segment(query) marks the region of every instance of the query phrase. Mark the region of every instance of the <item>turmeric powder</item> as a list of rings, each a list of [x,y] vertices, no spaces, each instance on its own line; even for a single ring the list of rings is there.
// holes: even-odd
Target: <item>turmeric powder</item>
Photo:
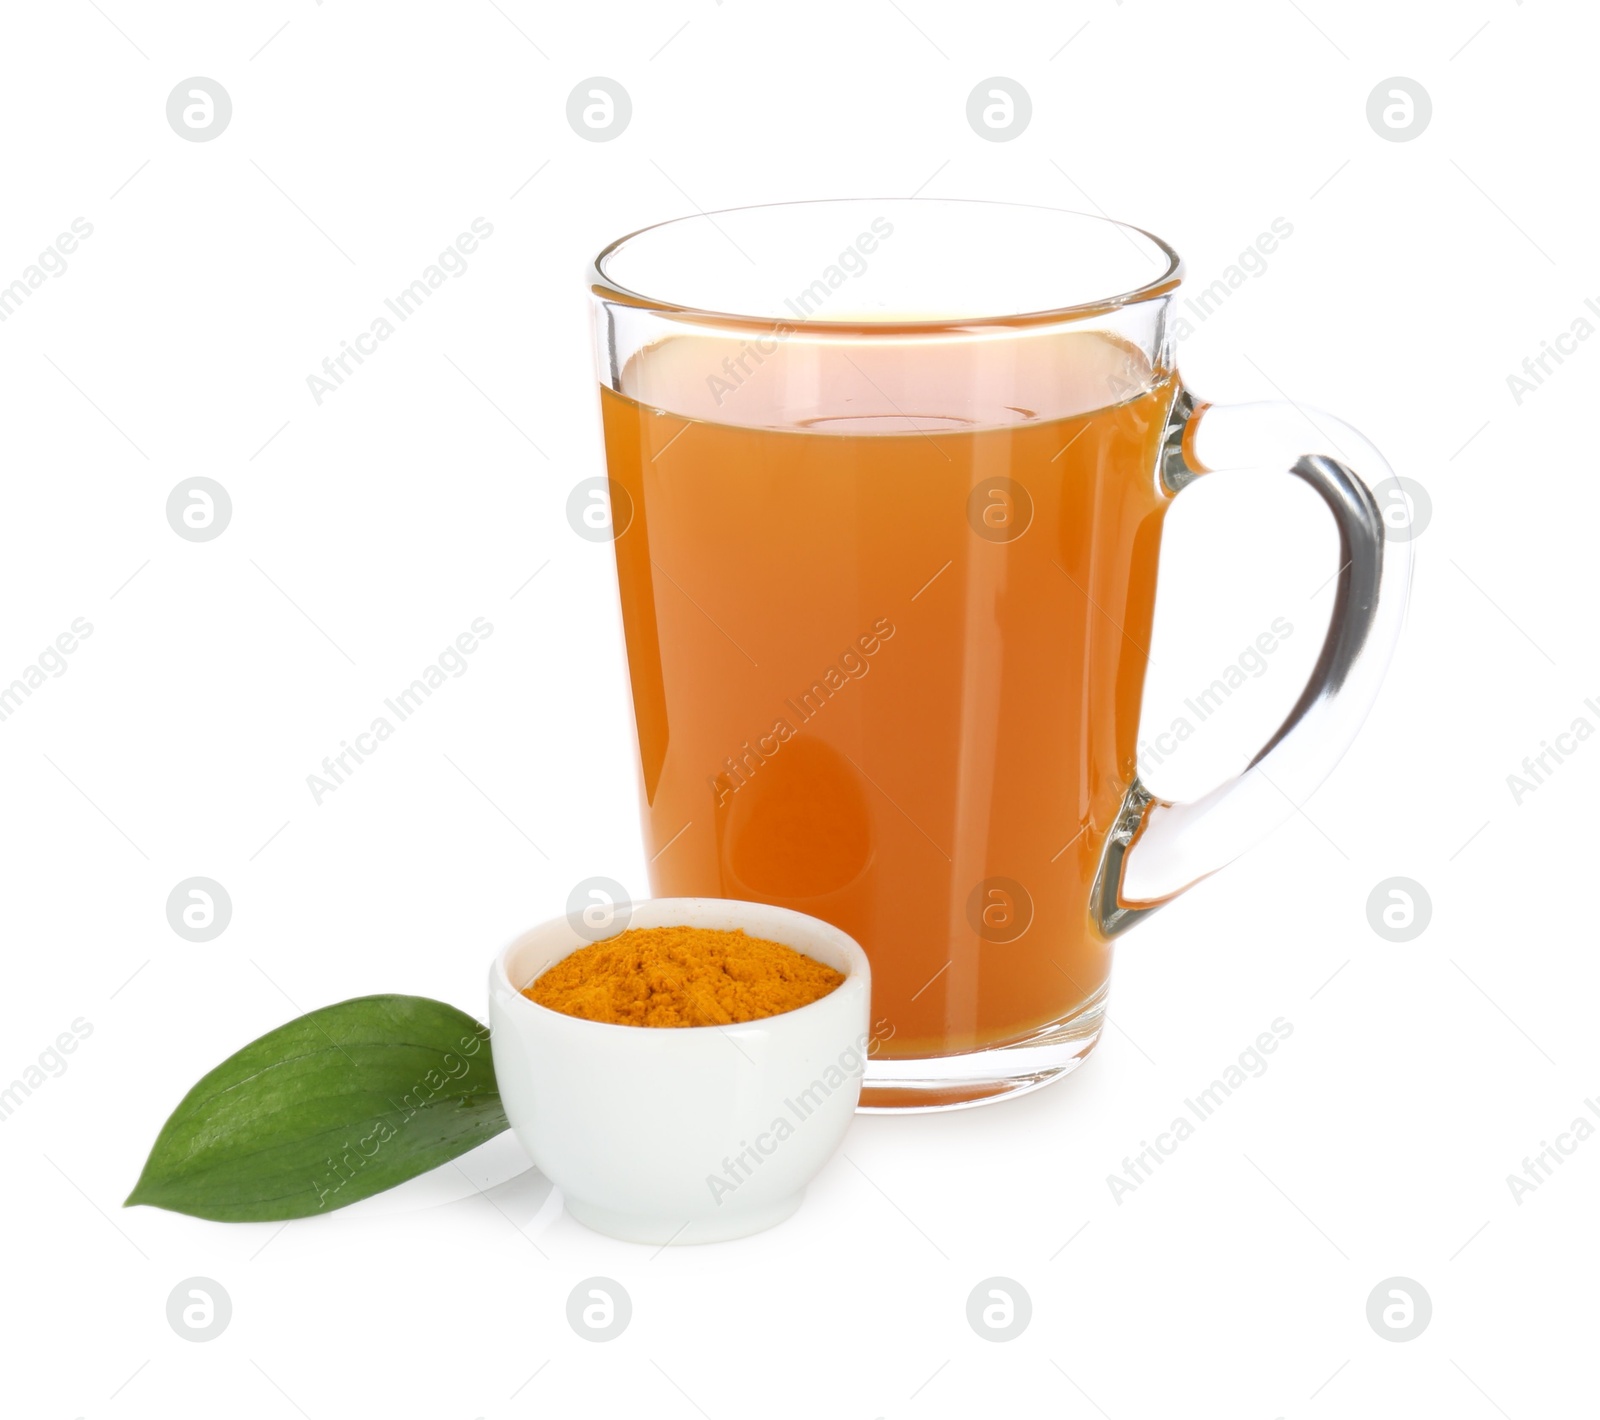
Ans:
[[[789,1011],[829,995],[845,978],[840,972],[785,945],[733,931],[681,926],[632,929],[581,949],[554,964],[521,993],[538,1004],[568,1015],[597,1022],[654,1027],[685,1027],[742,1023]]]

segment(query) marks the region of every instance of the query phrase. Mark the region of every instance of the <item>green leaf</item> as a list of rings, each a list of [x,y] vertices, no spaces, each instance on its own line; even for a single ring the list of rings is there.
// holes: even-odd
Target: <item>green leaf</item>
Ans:
[[[308,1013],[258,1038],[204,1076],[186,1095],[161,1130],[126,1206],[145,1204],[219,1221],[286,1220],[328,1212],[385,1190],[450,1160],[506,1129],[485,1026],[450,1005],[414,995],[376,995],[349,1000]]]

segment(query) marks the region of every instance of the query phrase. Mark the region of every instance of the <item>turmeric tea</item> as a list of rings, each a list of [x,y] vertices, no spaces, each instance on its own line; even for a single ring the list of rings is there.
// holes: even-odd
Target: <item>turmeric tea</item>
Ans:
[[[687,926],[636,928],[580,949],[554,964],[521,993],[536,1003],[567,1015],[598,1022],[653,1027],[688,1027],[742,1023],[797,1009],[831,993],[845,979],[840,972],[788,946],[744,933]]]

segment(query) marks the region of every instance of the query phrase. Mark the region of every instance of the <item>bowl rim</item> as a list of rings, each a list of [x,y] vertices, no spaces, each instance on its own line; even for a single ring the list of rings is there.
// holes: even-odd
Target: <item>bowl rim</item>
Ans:
[[[748,1021],[698,1026],[655,1027],[616,1022],[599,1022],[553,1010],[527,997],[510,979],[509,956],[531,935],[570,922],[567,914],[550,918],[524,929],[506,943],[495,956],[490,967],[491,1010],[502,994],[511,998],[506,1007],[531,1013],[530,1019],[564,1023],[560,1028],[586,1028],[592,1031],[646,1033],[670,1039],[695,1038],[699,1033],[775,1029],[774,1022],[803,1018],[809,1022],[853,982],[859,981],[866,988],[870,1026],[871,967],[864,949],[850,934],[818,917],[781,906],[744,899],[702,897],[646,898],[630,904],[635,914],[640,907],[700,907],[755,909],[757,914],[779,913],[837,942],[847,959],[844,979],[833,990],[806,1005]],[[550,966],[594,942],[582,940],[551,962]],[[653,926],[698,925],[687,921],[680,923],[662,922]],[[802,947],[781,943],[808,956],[813,954]],[[736,927],[711,930],[740,930]]]

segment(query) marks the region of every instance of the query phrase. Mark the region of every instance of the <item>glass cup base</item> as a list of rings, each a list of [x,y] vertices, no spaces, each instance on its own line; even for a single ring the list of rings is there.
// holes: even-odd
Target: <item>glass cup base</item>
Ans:
[[[1102,987],[1093,997],[1068,1016],[1014,1042],[992,1048],[937,1057],[872,1058],[867,1061],[859,1113],[914,1113],[958,1109],[990,1103],[1036,1090],[1068,1074],[1082,1062],[1098,1042],[1105,1022],[1106,987]]]

